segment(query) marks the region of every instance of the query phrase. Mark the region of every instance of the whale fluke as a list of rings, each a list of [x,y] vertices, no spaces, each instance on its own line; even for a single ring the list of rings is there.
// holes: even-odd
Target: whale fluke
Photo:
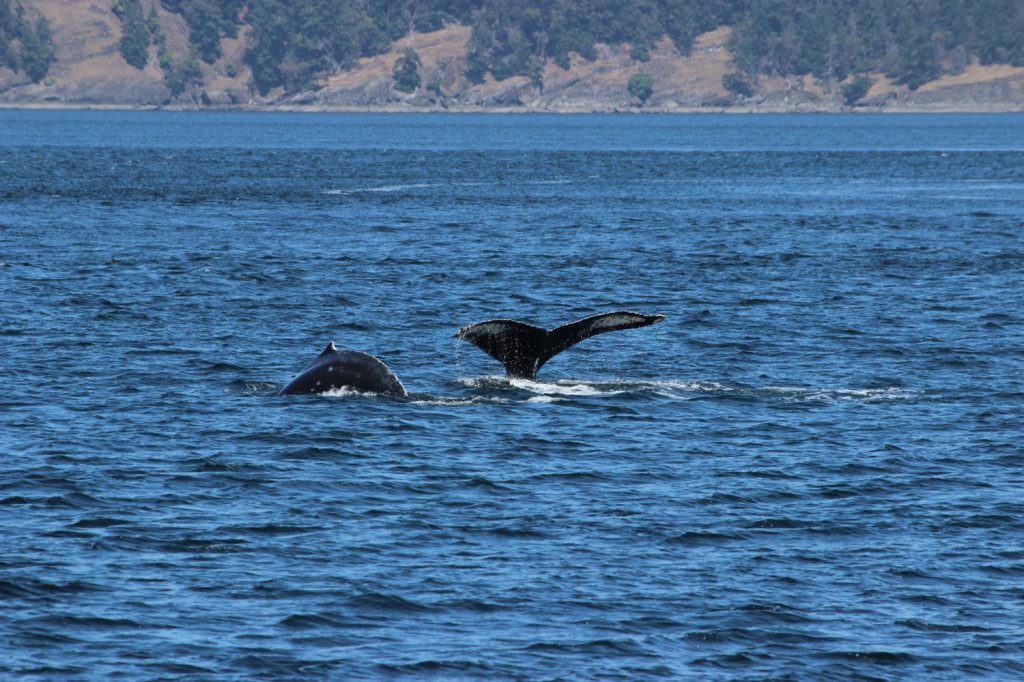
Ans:
[[[509,377],[534,380],[539,370],[549,359],[585,339],[604,332],[648,326],[665,319],[665,315],[648,315],[627,311],[616,311],[595,315],[548,330],[522,322],[505,319],[490,320],[465,326],[455,334],[456,338],[469,341],[503,364]]]
[[[348,387],[363,392],[380,393],[406,397],[407,393],[401,382],[383,362],[374,356],[358,351],[346,350],[340,351],[332,341],[321,354],[294,379],[279,391],[276,395],[319,394]]]

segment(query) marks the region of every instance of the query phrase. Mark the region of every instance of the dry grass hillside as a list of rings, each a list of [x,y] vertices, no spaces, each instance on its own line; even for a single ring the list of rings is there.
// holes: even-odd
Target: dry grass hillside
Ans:
[[[313,89],[299,93],[272,92],[260,98],[249,89],[251,75],[244,65],[246,34],[244,27],[238,38],[222,40],[223,57],[214,64],[203,64],[203,83],[172,99],[157,61],[156,46],[150,48],[150,61],[141,71],[127,64],[118,52],[121,26],[108,0],[21,0],[29,17],[45,16],[50,21],[58,58],[43,83],[35,84],[7,69],[0,69],[0,106],[143,107],[197,108],[210,107],[406,111],[410,110],[603,112],[637,110],[665,112],[710,111],[847,111],[838,84],[824,84],[811,77],[760,79],[756,95],[740,100],[723,88],[722,77],[731,70],[727,45],[730,29],[722,28],[699,37],[690,55],[681,55],[667,38],[655,47],[648,62],[640,63],[629,58],[629,46],[598,45],[598,58],[592,62],[574,56],[569,71],[549,63],[539,87],[523,76],[473,85],[464,78],[469,27],[450,26],[438,32],[411,35],[397,42],[392,52],[361,60],[354,69],[327,77]],[[886,111],[1024,111],[1024,68],[973,65],[957,75],[944,77],[913,92],[876,74],[874,86],[856,109]],[[415,49],[422,59],[422,86],[413,94],[401,94],[392,87],[392,68],[399,55],[407,48]],[[156,7],[172,55],[179,60],[188,54],[187,27],[181,16],[167,11],[157,0],[141,0],[145,13]],[[655,90],[644,105],[628,95],[628,78],[641,71],[651,76]]]

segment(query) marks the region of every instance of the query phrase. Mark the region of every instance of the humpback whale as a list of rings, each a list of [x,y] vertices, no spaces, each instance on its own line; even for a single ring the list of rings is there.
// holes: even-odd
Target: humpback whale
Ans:
[[[317,394],[346,387],[365,392],[381,393],[405,397],[407,393],[403,385],[390,369],[379,359],[366,353],[349,350],[340,351],[331,341],[323,352],[295,378],[278,392],[277,396],[304,394]]]
[[[469,341],[503,364],[509,377],[533,380],[541,367],[553,356],[594,335],[611,331],[642,327],[654,324],[664,319],[665,315],[648,315],[627,311],[616,311],[595,315],[548,330],[522,322],[506,319],[495,319],[465,326],[455,334],[456,338]]]
[[[522,322],[506,319],[489,320],[464,327],[455,334],[457,338],[471,342],[502,363],[509,377],[534,380],[538,370],[553,356],[594,335],[610,331],[648,326],[664,320],[665,315],[646,315],[625,310],[595,315],[548,330]],[[359,351],[339,350],[332,341],[322,353],[295,378],[274,395],[279,396],[322,393],[349,387],[360,392],[380,393],[402,397],[408,396],[406,390],[395,374],[378,358]]]

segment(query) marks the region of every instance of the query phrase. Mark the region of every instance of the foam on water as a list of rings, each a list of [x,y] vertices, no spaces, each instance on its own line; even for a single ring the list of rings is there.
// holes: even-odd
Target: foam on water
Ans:
[[[411,190],[447,188],[457,187],[462,188],[482,186],[487,183],[479,182],[459,182],[451,183],[420,182],[404,184],[388,184],[377,186],[371,186],[348,189],[330,189],[323,192],[327,195],[350,195],[364,193],[382,193],[386,194],[407,192]]]

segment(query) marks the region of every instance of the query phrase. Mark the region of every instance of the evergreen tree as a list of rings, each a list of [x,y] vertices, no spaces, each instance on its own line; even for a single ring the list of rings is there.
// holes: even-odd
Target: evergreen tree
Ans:
[[[5,66],[15,71],[20,70],[20,62],[17,53],[10,42],[17,38],[20,32],[20,20],[17,14],[12,10],[9,0],[0,0],[0,66]]]
[[[1016,66],[1024,66],[1024,3],[1019,0],[981,0],[969,4],[970,23],[976,27],[976,50],[982,64],[1007,63]]]
[[[189,21],[190,30],[189,37],[190,42],[200,59],[209,64],[215,63],[222,53],[220,42],[221,37],[218,16],[211,5],[206,3],[196,3],[191,17]]]
[[[16,72],[20,67],[17,58],[17,54],[9,42],[17,36],[18,26],[17,17],[10,7],[10,0],[0,0],[0,67],[5,67]]]
[[[643,73],[637,73],[630,77],[627,86],[629,94],[640,101],[642,107],[653,93],[653,81],[650,75]]]
[[[726,90],[740,97],[750,97],[754,95],[755,91],[755,86],[742,72],[732,72],[725,75],[722,80],[723,86]]]
[[[841,91],[848,106],[853,106],[867,94],[874,82],[870,77],[860,76],[843,86]]]
[[[21,66],[33,82],[41,82],[46,75],[50,66],[55,59],[55,51],[48,22],[43,16],[34,27],[27,21],[23,19],[20,32],[21,46]]]
[[[172,61],[164,68],[165,74],[165,83],[171,91],[172,97],[179,97],[191,86],[202,84],[203,73],[201,64],[190,56],[178,63]]]
[[[0,0],[0,66],[4,66],[14,71],[24,70],[33,82],[42,82],[55,58],[55,49],[49,24],[45,17],[40,17],[34,25],[25,17],[24,7],[20,3],[14,9],[8,0]],[[20,41],[20,50],[15,49],[14,40]]]
[[[114,4],[114,12],[122,20],[122,36],[119,42],[120,51],[125,60],[131,65],[138,69],[143,69],[148,61],[149,56],[148,49],[151,42],[151,36],[148,22],[145,20],[139,0],[116,0]]]
[[[408,48],[404,52],[396,61],[393,68],[393,74],[394,88],[399,91],[408,94],[412,93],[421,85],[421,78],[418,72],[418,67],[423,65],[421,59],[414,49]]]

